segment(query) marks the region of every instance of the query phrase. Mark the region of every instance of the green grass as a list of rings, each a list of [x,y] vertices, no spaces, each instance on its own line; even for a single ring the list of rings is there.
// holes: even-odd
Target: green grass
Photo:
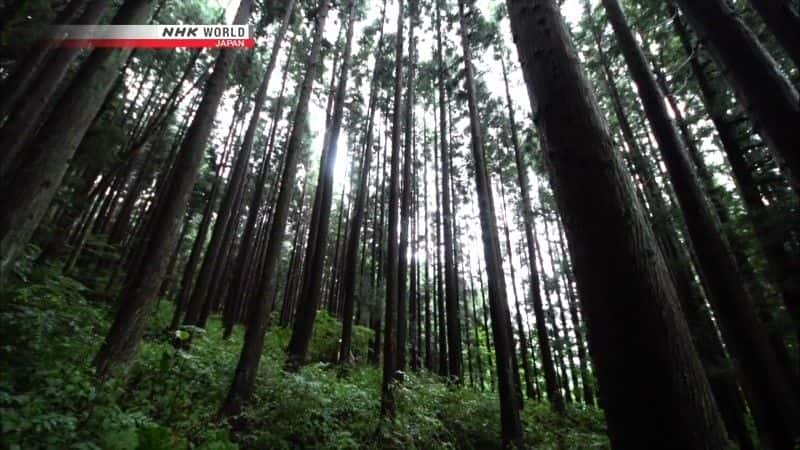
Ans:
[[[283,370],[284,350],[290,331],[274,326],[268,333],[253,401],[244,413],[236,432],[212,420],[235,369],[243,334],[239,328],[229,340],[223,340],[219,318],[212,318],[206,331],[195,337],[190,351],[177,350],[169,343],[174,337],[164,331],[172,312],[172,303],[163,300],[150,321],[135,361],[121,374],[102,386],[94,381],[91,363],[110,323],[111,307],[86,300],[93,293],[74,279],[61,276],[53,267],[31,271],[25,282],[5,287],[0,305],[0,448],[41,449],[286,449],[303,448],[326,449],[383,448],[425,449],[442,448],[487,449],[499,447],[499,409],[496,393],[449,386],[433,375],[409,375],[398,389],[398,415],[393,423],[378,418],[381,371],[361,361],[344,376],[335,365],[325,362],[334,360],[341,324],[323,311],[319,313],[310,352],[311,363],[295,374]],[[601,412],[572,409],[565,418],[552,414],[546,404],[527,403],[523,416],[526,442],[533,448],[608,448]],[[357,359],[364,362],[371,330],[358,326],[353,348]]]

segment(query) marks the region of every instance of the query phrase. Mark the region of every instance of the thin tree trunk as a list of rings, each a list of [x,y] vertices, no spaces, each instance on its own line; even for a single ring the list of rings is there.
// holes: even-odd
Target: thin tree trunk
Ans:
[[[560,250],[560,258],[565,264],[564,269],[566,281],[566,292],[571,320],[576,338],[576,343],[579,362],[582,390],[583,402],[588,406],[594,405],[594,396],[592,378],[589,369],[589,364],[585,346],[585,341],[581,327],[581,323],[578,316],[578,309],[573,288],[572,287],[573,280],[572,269],[568,262],[568,256],[564,246],[564,240],[562,237],[561,225],[558,221],[559,229],[558,238]]]
[[[435,201],[436,207],[435,225],[436,229],[436,244],[435,295],[435,311],[434,315],[438,341],[437,344],[438,355],[437,366],[437,373],[443,377],[447,377],[448,371],[447,336],[444,318],[444,301],[443,272],[441,255],[442,239],[442,213],[443,204],[442,183],[440,182],[441,174],[439,161],[439,157],[442,147],[441,143],[446,141],[438,139],[438,132],[436,126],[434,126],[434,143],[439,144],[439,148],[434,148],[434,164],[436,199]],[[440,119],[439,126],[443,134],[446,124],[441,124],[441,117],[445,117],[444,116],[443,111],[439,113]],[[436,109],[434,106],[434,116],[436,116]]]
[[[295,110],[292,131],[284,153],[285,165],[281,177],[279,194],[276,201],[263,264],[263,272],[257,291],[259,296],[253,299],[249,307],[249,317],[243,346],[231,386],[218,414],[222,417],[231,417],[239,413],[245,401],[249,400],[254,387],[256,373],[263,349],[264,337],[268,320],[268,312],[272,307],[269,294],[273,289],[278,259],[280,255],[298,164],[301,144],[306,135],[308,106],[313,85],[322,64],[321,55],[322,37],[330,5],[330,0],[321,0],[316,13],[314,34],[308,60],[306,73],[300,88],[297,107]]]
[[[407,286],[407,281],[409,269],[409,262],[407,258],[407,252],[409,244],[409,231],[412,195],[412,185],[411,170],[413,162],[412,151],[413,124],[412,119],[414,100],[415,43],[414,34],[417,18],[417,0],[409,0],[409,31],[408,46],[409,50],[407,75],[406,92],[403,123],[405,127],[405,143],[402,173],[401,215],[399,253],[399,262],[398,285],[399,289],[397,311],[397,358],[396,371],[406,371],[406,360],[408,328],[408,309],[410,302],[409,290]]]
[[[431,302],[431,276],[430,267],[433,263],[429,246],[430,234],[428,206],[428,186],[429,182],[428,173],[428,160],[430,156],[428,152],[427,139],[427,124],[426,120],[427,112],[426,106],[423,122],[423,150],[424,154],[423,163],[423,212],[425,260],[424,277],[425,281],[424,288],[424,299],[425,321],[424,325],[425,343],[425,367],[429,372],[434,372],[433,336]]]
[[[206,243],[206,239],[213,215],[221,181],[220,174],[222,169],[226,164],[231,151],[229,147],[224,154],[217,168],[217,172],[214,179],[211,189],[207,195],[206,205],[203,213],[203,217],[199,225],[193,246],[188,260],[184,268],[182,276],[180,293],[176,301],[175,308],[169,329],[173,330],[177,329],[181,322],[182,318],[191,296],[194,283],[195,273]]]
[[[562,359],[566,358],[568,364],[563,366],[565,392],[569,392],[567,395],[568,399],[573,393],[576,403],[580,397],[578,390],[580,385],[576,368],[574,364],[574,356],[570,339],[566,318],[566,314],[563,299],[565,293],[562,292],[560,279],[565,271],[564,267],[563,260],[559,260],[559,268],[562,274],[556,271],[556,256],[553,247],[553,242],[550,238],[548,223],[545,219],[544,225],[545,237],[547,243],[548,253],[556,284],[556,296],[558,305],[560,326],[563,337],[560,345],[563,350]],[[572,388],[568,390],[569,383],[566,374],[568,368],[572,383]]]
[[[394,391],[394,383],[397,379],[396,368],[396,350],[397,346],[396,319],[398,301],[400,293],[398,272],[399,268],[399,250],[398,245],[399,223],[398,212],[400,192],[399,179],[400,175],[401,127],[402,69],[403,47],[404,13],[404,0],[398,0],[398,13],[394,60],[393,101],[392,124],[392,148],[390,162],[390,174],[388,208],[388,223],[387,264],[385,268],[386,284],[386,295],[383,330],[384,337],[383,348],[383,365],[380,416],[393,418],[396,410]]]
[[[304,266],[304,279],[298,303],[298,307],[293,326],[293,331],[287,349],[287,364],[297,367],[305,360],[312,335],[315,318],[322,294],[322,275],[325,259],[324,252],[327,246],[333,189],[333,173],[337,155],[339,136],[343,118],[346,90],[351,61],[352,50],[353,30],[357,14],[354,0],[348,3],[348,18],[345,47],[338,84],[329,134],[328,147],[320,169],[320,186],[318,186],[316,195],[321,197],[318,203],[315,198],[315,207],[319,206],[318,223],[314,223],[313,219],[310,227]],[[311,238],[312,234],[316,234],[316,240]]]
[[[516,271],[513,264],[512,249],[508,221],[504,188],[502,177],[500,179],[503,225],[505,237],[506,251],[508,259],[512,285],[512,294],[514,298],[515,312],[515,319],[516,323],[520,349],[520,356],[522,360],[522,367],[524,376],[526,395],[529,399],[535,398],[535,394],[533,384],[528,351],[528,340],[525,333],[522,316],[523,310],[520,304],[517,290]]]
[[[234,219],[234,215],[247,175],[253,144],[254,134],[257,127],[258,117],[258,108],[253,111],[247,132],[251,133],[249,140],[247,134],[242,145],[235,154],[232,167],[225,190],[220,203],[210,240],[198,274],[196,284],[186,308],[183,324],[190,326],[200,326],[202,316],[207,304],[217,300],[212,297],[213,291],[213,284],[225,263],[224,258],[226,235],[231,223]],[[232,130],[240,129],[236,124],[243,125],[247,107],[243,99],[241,109],[234,115]],[[230,139],[229,147],[237,147],[239,132],[235,131],[229,135]],[[264,88],[263,83],[259,89]]]
[[[457,288],[457,277],[453,255],[451,177],[449,165],[450,151],[448,147],[446,109],[448,103],[445,94],[445,86],[447,82],[447,74],[444,62],[444,49],[442,33],[441,14],[440,10],[445,9],[440,0],[436,4],[437,51],[436,55],[438,68],[439,112],[441,166],[442,198],[441,206],[443,222],[444,252],[444,282],[445,288],[444,302],[446,314],[448,355],[448,369],[447,374],[455,383],[460,383],[463,372],[459,310]]]
[[[511,365],[514,352],[505,282],[505,274],[503,273],[499,239],[490,183],[484,155],[483,141],[475,90],[475,83],[469,38],[466,26],[465,0],[459,0],[460,34],[465,67],[466,83],[470,121],[471,144],[484,252],[488,280],[490,309],[494,334],[495,354],[501,410],[501,435],[505,446],[522,448],[522,427],[514,393],[518,387],[512,374]]]
[[[511,138],[514,151],[517,180],[522,197],[523,219],[529,263],[529,268],[531,303],[533,307],[540,354],[542,360],[547,396],[551,406],[556,412],[564,412],[564,405],[556,378],[551,346],[547,333],[541,295],[539,274],[534,263],[536,251],[535,225],[531,203],[527,172],[528,168],[525,162],[520,146],[513,106],[509,89],[504,55],[501,56],[501,63],[503,72]]]

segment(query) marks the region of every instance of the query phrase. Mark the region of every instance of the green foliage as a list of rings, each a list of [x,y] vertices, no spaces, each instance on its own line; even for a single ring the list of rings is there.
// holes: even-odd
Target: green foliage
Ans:
[[[308,356],[309,360],[316,361],[335,362],[337,359],[342,326],[340,322],[326,311],[319,311],[315,321],[314,330]],[[369,343],[372,335],[372,330],[365,327],[356,325],[354,327],[352,341],[352,351],[353,355],[357,361],[366,361]]]
[[[253,400],[236,422],[236,432],[213,418],[225,394],[238,359],[243,332],[237,328],[231,338],[223,341],[221,320],[213,316],[204,333],[194,332],[190,351],[173,348],[175,334],[164,331],[172,314],[172,302],[160,301],[153,312],[135,361],[123,374],[101,385],[94,378],[91,362],[111,321],[111,310],[105,305],[86,301],[87,287],[47,266],[28,274],[24,285],[8,287],[0,300],[0,431],[0,448],[117,449],[121,450],[200,449],[206,450],[314,448],[321,449],[390,448],[426,449],[437,448],[489,449],[499,447],[499,408],[496,393],[446,385],[437,376],[408,374],[404,382],[396,387],[399,413],[393,422],[380,420],[379,412],[381,370],[364,363],[372,330],[356,326],[352,348],[357,362],[345,372],[329,362],[335,360],[341,324],[324,311],[319,311],[309,353],[310,364],[295,373],[283,371],[284,353],[291,331],[275,325],[268,333]],[[536,448],[607,448],[602,415],[595,411],[572,411],[564,418],[553,415],[546,405],[527,404],[523,417],[527,441]]]

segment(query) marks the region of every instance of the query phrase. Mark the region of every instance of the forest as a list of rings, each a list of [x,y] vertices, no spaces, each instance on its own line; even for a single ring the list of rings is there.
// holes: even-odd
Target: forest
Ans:
[[[0,449],[447,449],[798,450],[800,442],[800,0],[5,0],[0,2]],[[249,24],[255,48],[65,46],[51,26],[100,25]]]

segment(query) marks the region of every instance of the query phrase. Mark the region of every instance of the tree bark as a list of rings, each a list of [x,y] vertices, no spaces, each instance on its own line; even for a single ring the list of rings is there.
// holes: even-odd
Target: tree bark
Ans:
[[[400,192],[399,180],[400,174],[399,162],[401,149],[402,73],[404,14],[404,0],[398,0],[398,14],[394,61],[392,129],[392,148],[390,160],[390,174],[388,208],[388,226],[387,259],[385,270],[386,282],[386,297],[384,313],[383,332],[384,337],[383,348],[384,353],[380,412],[382,417],[394,417],[396,408],[394,392],[394,383],[397,379],[396,368],[396,349],[397,345],[396,326],[398,300],[400,293],[398,272],[399,268],[399,249],[398,245],[399,223],[398,212]]]
[[[751,404],[762,435],[777,448],[791,448],[797,435],[795,423],[800,423],[800,414],[794,393],[789,382],[784,376],[763,325],[758,318],[751,297],[745,289],[729,245],[721,231],[718,218],[714,215],[690,162],[686,147],[668,113],[663,95],[642,51],[626,21],[618,0],[602,0],[626,62],[639,93],[684,216],[691,241],[697,255],[699,270],[708,287],[710,300],[716,311],[727,341],[751,392]]]
[[[114,367],[129,360],[138,346],[152,301],[156,295],[168,263],[168,258],[174,249],[181,219],[198,172],[200,163],[226,83],[226,79],[235,54],[232,50],[222,50],[215,64],[214,74],[209,78],[204,95],[194,119],[188,130],[176,159],[172,177],[161,197],[161,202],[154,210],[155,215],[144,236],[145,242],[140,262],[129,276],[118,301],[120,305],[106,339],[95,359],[96,374],[101,379],[110,376]],[[236,14],[235,23],[244,23],[250,15],[252,0],[243,0]]]
[[[351,0],[348,5],[348,19],[344,54],[340,70],[339,82],[336,92],[327,148],[320,169],[320,186],[317,190],[317,195],[322,197],[318,202],[315,198],[315,207],[319,207],[318,224],[312,221],[307,245],[304,268],[304,279],[293,326],[293,330],[287,349],[287,363],[296,367],[304,362],[312,335],[314,322],[322,293],[322,274],[326,258],[324,253],[327,246],[333,189],[333,173],[337,155],[339,136],[342,124],[347,83],[351,63],[353,30],[357,14],[355,2]],[[312,233],[316,235],[316,239],[311,239]]]
[[[518,386],[512,374],[512,359],[514,352],[505,282],[498,233],[490,183],[484,155],[483,140],[477,102],[470,43],[466,26],[466,0],[459,0],[460,31],[465,70],[470,124],[471,143],[484,253],[487,272],[490,310],[494,335],[495,354],[501,410],[501,432],[504,445],[522,448],[522,429],[515,392]]]
[[[277,198],[268,237],[263,264],[263,273],[257,290],[258,294],[249,305],[249,316],[242,350],[232,383],[218,413],[219,417],[229,417],[239,414],[243,405],[252,395],[256,373],[261,356],[268,319],[268,313],[271,309],[270,293],[273,289],[278,259],[280,255],[289,209],[289,205],[293,191],[302,142],[306,135],[308,106],[314,82],[322,65],[321,54],[322,37],[330,5],[330,0],[321,0],[316,13],[314,34],[308,60],[306,73],[300,88],[297,106],[295,110],[292,130],[284,154],[285,163],[281,177],[280,188]]]
[[[512,28],[536,121],[546,147],[544,153],[553,188],[569,241],[581,300],[589,329],[590,344],[612,445],[618,449],[669,448],[713,449],[729,447],[724,428],[694,348],[663,258],[648,227],[630,181],[614,152],[613,144],[594,97],[581,70],[564,21],[554,0],[535,0],[531,2],[508,2]],[[638,369],[633,374],[628,363],[635,358]],[[659,404],[657,411],[646,405]]]
[[[740,99],[751,113],[756,129],[762,136],[775,156],[785,162],[789,170],[787,175],[796,194],[800,195],[800,134],[796,132],[796,124],[800,122],[800,99],[796,90],[780,70],[777,64],[726,0],[711,0],[700,2],[689,0],[675,0],[691,25],[719,63]]]
[[[25,246],[45,213],[62,181],[70,160],[102,105],[116,79],[119,69],[131,53],[131,49],[97,49],[92,53],[58,103],[37,137],[27,148],[25,158],[14,171],[14,176],[3,177],[0,192],[0,244],[0,281],[14,263],[19,253]],[[120,9],[112,23],[117,24],[147,23],[155,7],[155,0],[128,0]]]
[[[527,169],[520,146],[513,106],[509,89],[505,61],[505,55],[501,55],[501,62],[503,73],[511,139],[514,152],[517,181],[522,196],[523,220],[528,256],[530,262],[529,268],[531,304],[533,306],[537,336],[542,362],[547,396],[551,406],[556,412],[564,412],[564,406],[557,380],[556,378],[551,346],[547,333],[541,295],[539,275],[534,262],[536,250],[535,226],[530,196]]]

